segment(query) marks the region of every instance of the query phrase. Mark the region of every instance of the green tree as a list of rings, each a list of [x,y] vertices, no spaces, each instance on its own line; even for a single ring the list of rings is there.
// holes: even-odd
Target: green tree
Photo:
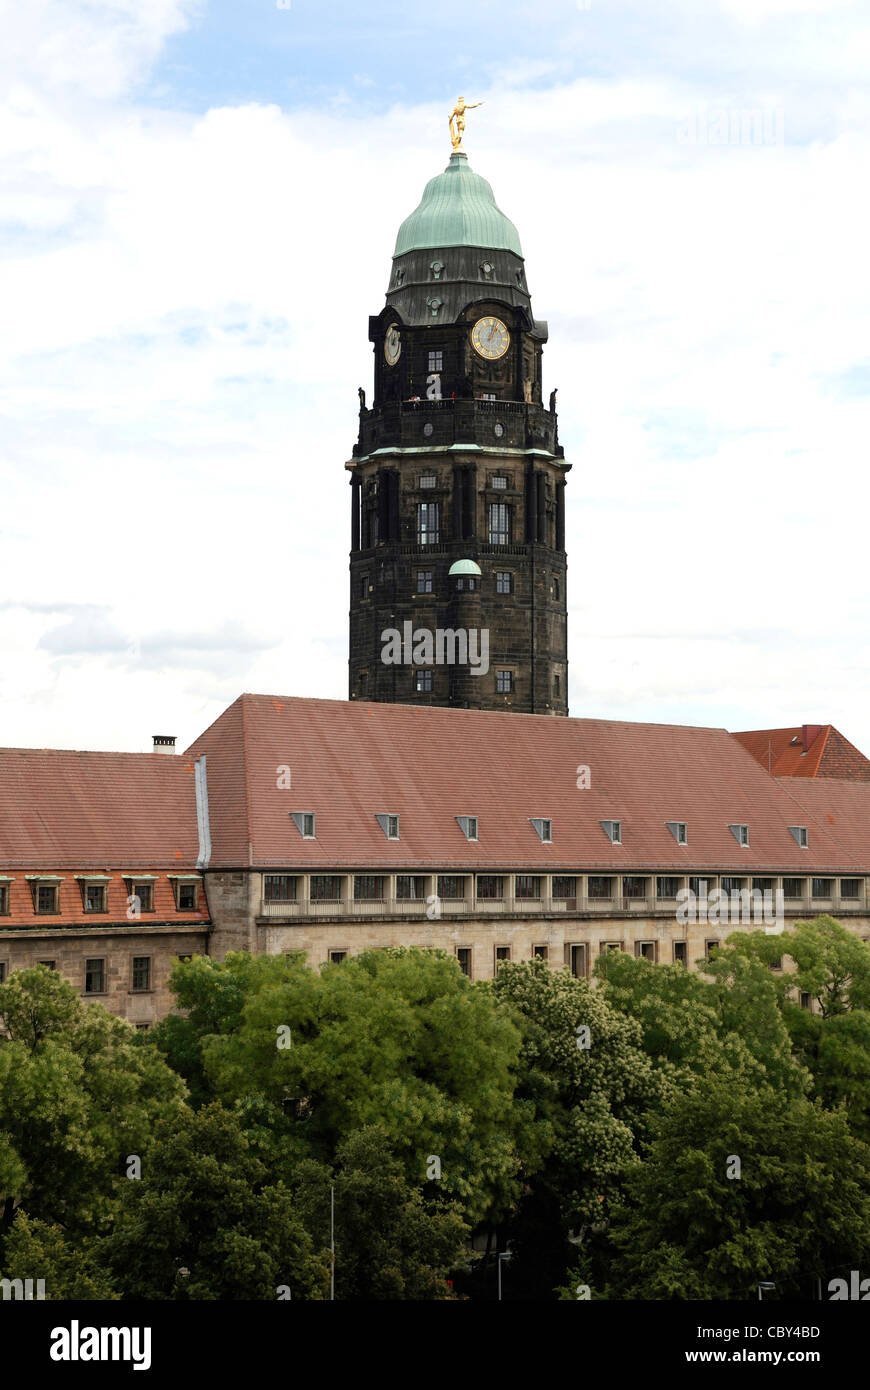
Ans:
[[[409,1183],[400,1162],[391,1151],[386,1136],[374,1126],[348,1136],[337,1148],[335,1170],[311,1160],[302,1160],[294,1174],[296,1201],[319,1245],[327,1241],[330,1219],[330,1188],[334,1189],[335,1293],[338,1300],[442,1300],[452,1296],[447,1280],[456,1269],[467,1262],[466,1242],[469,1232],[457,1203],[442,1202],[434,1193],[438,1182],[427,1184],[432,1196]]]
[[[486,986],[472,985],[445,953],[400,949],[363,954],[316,974],[300,959],[273,976],[264,971],[241,1005],[241,1019],[199,1038],[205,1082],[227,1105],[237,1102],[261,1157],[289,1180],[294,1163],[307,1157],[329,1165],[347,1135],[374,1125],[381,1130],[411,1185],[423,1183],[430,1154],[441,1160],[443,1193],[459,1202],[472,1220],[505,1206],[518,1192],[519,1140],[512,1100],[521,1032]],[[248,958],[233,958],[226,968],[238,968],[249,982],[253,974]]]
[[[3,1269],[7,1278],[44,1280],[46,1301],[85,1300],[117,1300],[119,1296],[105,1271],[101,1267],[92,1242],[70,1242],[60,1228],[29,1217],[24,1211],[18,1211],[6,1241]]]
[[[279,1289],[288,1288],[293,1299],[322,1299],[328,1278],[326,1257],[316,1250],[293,1203],[291,1192],[282,1184],[271,1182],[265,1167],[253,1154],[236,1117],[215,1103],[160,1123],[140,1180],[126,1183],[113,1229],[100,1243],[100,1258],[123,1297],[156,1300],[276,1300]]]
[[[641,1163],[628,1173],[626,1202],[615,1210],[598,1269],[607,1268],[606,1296],[622,1299],[743,1299],[751,1296],[758,1281],[774,1281],[783,1297],[809,1293],[811,1279],[822,1278],[845,1261],[866,1259],[870,1243],[870,1149],[850,1133],[846,1117],[766,1087],[758,1089],[752,1072],[723,1068],[698,1079],[691,1090],[674,1092],[651,1119],[652,1136]],[[591,1270],[587,1261],[568,1282],[563,1297],[575,1297],[570,1288]]]
[[[69,1231],[97,1231],[108,1223],[124,1178],[126,1156],[146,1153],[155,1121],[177,1115],[184,1109],[184,1085],[154,1049],[127,1024],[94,1003],[84,1005],[74,989],[54,971],[40,966],[14,973],[0,988],[0,1171],[4,1200],[4,1227],[9,1227],[17,1200],[31,1216]]]

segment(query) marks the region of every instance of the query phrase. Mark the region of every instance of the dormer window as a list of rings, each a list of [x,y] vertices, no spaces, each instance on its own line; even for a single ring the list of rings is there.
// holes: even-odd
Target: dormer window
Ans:
[[[612,844],[621,845],[622,841],[621,836],[621,821],[613,820],[601,820],[600,824],[604,832],[610,840]]]
[[[400,824],[399,815],[386,813],[388,814],[377,814],[376,819],[381,827],[387,839],[394,840],[399,840],[400,836]]]
[[[312,839],[316,838],[316,833],[315,813],[290,812],[290,814],[300,834],[306,839]]]
[[[468,841],[478,841],[478,818],[471,816],[461,815],[456,817],[457,822]]]
[[[683,845],[687,845],[687,822],[666,822],[667,827],[678,844]]]
[[[790,833],[801,848],[808,848],[808,828],[804,826],[789,826],[788,828]]]
[[[552,820],[544,818],[530,818],[530,822],[543,843],[552,843]]]
[[[745,847],[749,847],[749,827],[745,824],[732,824],[728,827],[740,846]]]

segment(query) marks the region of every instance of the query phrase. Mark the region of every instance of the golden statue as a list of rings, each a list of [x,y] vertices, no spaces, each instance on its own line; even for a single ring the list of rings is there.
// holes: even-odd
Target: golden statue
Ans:
[[[454,152],[463,153],[462,143],[465,127],[465,112],[469,109],[474,109],[484,103],[466,103],[464,97],[460,96],[449,118],[449,125],[451,140]]]

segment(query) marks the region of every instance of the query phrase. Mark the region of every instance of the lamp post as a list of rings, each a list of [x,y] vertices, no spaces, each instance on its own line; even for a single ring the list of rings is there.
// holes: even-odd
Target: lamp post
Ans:
[[[509,1261],[511,1256],[509,1251],[499,1252],[497,1256],[498,1282],[498,1301],[502,1301],[502,1261]]]

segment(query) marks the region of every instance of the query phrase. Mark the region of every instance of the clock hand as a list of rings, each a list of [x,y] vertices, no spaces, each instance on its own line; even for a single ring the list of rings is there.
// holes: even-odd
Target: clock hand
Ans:
[[[494,323],[490,332],[488,341],[492,341],[496,330],[496,326]]]

